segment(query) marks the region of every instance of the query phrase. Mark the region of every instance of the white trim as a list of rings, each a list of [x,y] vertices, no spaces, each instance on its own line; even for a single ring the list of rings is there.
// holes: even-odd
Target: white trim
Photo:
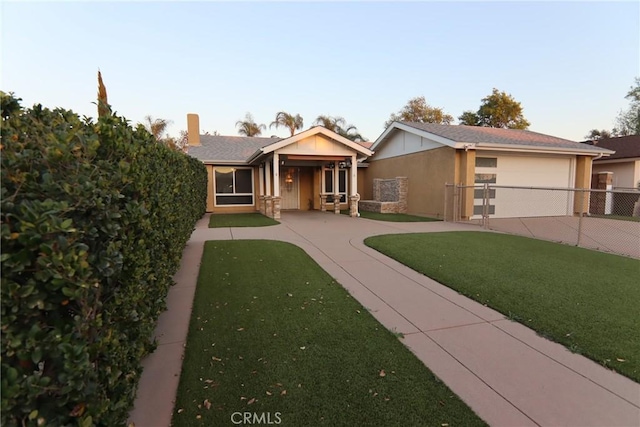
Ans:
[[[640,160],[640,157],[629,157],[627,158],[607,159],[598,160],[594,160],[594,164],[605,164],[622,163],[626,163],[638,161]]]
[[[526,152],[539,154],[543,153],[552,154],[584,155],[596,157],[600,155],[607,156],[614,153],[612,150],[606,150],[609,152],[596,152],[589,150],[574,149],[563,147],[547,147],[510,144],[480,143],[470,144],[474,146],[468,148],[478,151],[488,150],[506,152]],[[465,143],[457,143],[455,148],[466,148],[461,144]]]
[[[373,151],[364,147],[363,146],[344,137],[321,126],[315,126],[305,131],[266,146],[259,149],[246,160],[248,164],[263,155],[273,153],[282,148],[301,140],[314,135],[321,134],[333,140],[342,144],[364,156],[369,157],[373,155]]]
[[[337,188],[339,190],[339,176],[341,172],[345,172],[345,192],[339,192],[337,194],[345,197],[345,201],[340,203],[348,203],[349,199],[349,184],[351,181],[349,178],[349,168],[337,168],[338,179],[335,178],[336,172],[336,168],[330,168],[323,166],[321,170],[321,185],[320,194],[328,196],[335,196],[335,189]],[[332,171],[332,178],[334,182],[332,184],[338,184],[336,185],[332,185],[332,189],[331,192],[326,192],[326,171]]]

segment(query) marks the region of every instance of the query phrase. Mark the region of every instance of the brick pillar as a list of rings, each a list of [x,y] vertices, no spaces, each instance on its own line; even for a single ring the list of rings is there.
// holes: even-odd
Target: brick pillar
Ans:
[[[381,183],[383,180],[379,178],[375,178],[373,181],[373,200],[376,201],[381,201]]]
[[[281,197],[276,197],[274,196],[272,200],[273,202],[273,219],[277,219],[276,220],[281,218]]]
[[[340,214],[340,206],[341,208],[340,196],[334,196],[334,213],[336,214]]]
[[[358,203],[360,199],[360,198],[359,194],[356,194],[349,197],[350,203],[350,215],[351,217],[355,217],[359,216],[358,207]]]
[[[259,197],[259,203],[258,201],[259,207],[259,211],[262,215],[266,215],[266,196],[262,195],[260,196]]]
[[[589,213],[597,215],[601,215],[611,213],[611,204],[608,198],[609,194],[602,192],[593,191],[591,194],[589,206]],[[592,189],[602,190],[612,189],[613,172],[601,172],[593,176]]]
[[[322,194],[320,196],[320,209],[322,212],[326,212],[327,210],[327,196]]]
[[[265,201],[265,216],[272,218],[274,217],[273,214],[273,200],[272,196],[264,196],[265,198],[264,203]]]
[[[407,199],[408,195],[408,177],[396,177],[398,188],[398,213],[408,213],[408,203]]]

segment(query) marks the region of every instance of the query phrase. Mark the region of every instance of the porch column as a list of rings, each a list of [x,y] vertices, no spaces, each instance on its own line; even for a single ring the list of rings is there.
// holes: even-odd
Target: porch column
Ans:
[[[264,215],[266,213],[265,208],[265,203],[264,180],[264,165],[260,163],[259,168],[259,196],[258,200],[259,206],[259,212]]]
[[[271,185],[272,167],[271,158],[265,162],[265,195],[264,204],[265,216],[273,218],[273,212],[271,192]]]
[[[334,197],[334,214],[340,214],[340,206],[339,183],[339,161],[334,161],[333,189]]]
[[[358,186],[357,173],[357,159],[356,155],[351,155],[351,190],[349,199],[350,209],[350,217],[358,217],[358,202],[360,198],[357,191]]]
[[[281,215],[280,214],[281,199],[280,194],[280,182],[279,175],[280,163],[279,154],[274,152],[273,157],[273,206],[273,219],[280,219]]]

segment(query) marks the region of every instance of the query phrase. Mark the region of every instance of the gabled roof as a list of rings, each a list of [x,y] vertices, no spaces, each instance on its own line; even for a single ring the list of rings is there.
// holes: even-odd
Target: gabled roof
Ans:
[[[490,148],[510,150],[517,149],[531,151],[565,151],[592,155],[611,154],[610,150],[573,141],[526,130],[507,129],[459,125],[450,125],[409,122],[393,122],[375,142],[372,149],[377,149],[379,145],[384,143],[391,134],[398,130],[404,130],[448,146],[456,148]]]
[[[607,160],[631,158],[640,158],[640,135],[633,135],[629,136],[602,139],[594,142],[596,146],[605,149],[614,150],[615,154],[610,155]]]
[[[360,154],[366,157],[372,156],[373,152],[359,143],[350,140],[322,126],[314,126],[314,127],[294,135],[288,138],[284,138],[269,145],[266,145],[260,148],[252,155],[247,159],[247,163],[250,163],[264,155],[271,153],[279,149],[314,135],[321,134],[350,148]]]
[[[250,156],[262,147],[272,144],[281,140],[280,138],[244,137],[236,136],[200,135],[201,146],[188,146],[188,153],[189,155],[207,163],[245,163]]]

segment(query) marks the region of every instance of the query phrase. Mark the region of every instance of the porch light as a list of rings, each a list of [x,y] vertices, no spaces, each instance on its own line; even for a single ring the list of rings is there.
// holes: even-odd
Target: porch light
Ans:
[[[292,172],[290,171],[288,171],[286,176],[285,177],[285,186],[287,191],[291,191],[293,186],[293,179]]]

